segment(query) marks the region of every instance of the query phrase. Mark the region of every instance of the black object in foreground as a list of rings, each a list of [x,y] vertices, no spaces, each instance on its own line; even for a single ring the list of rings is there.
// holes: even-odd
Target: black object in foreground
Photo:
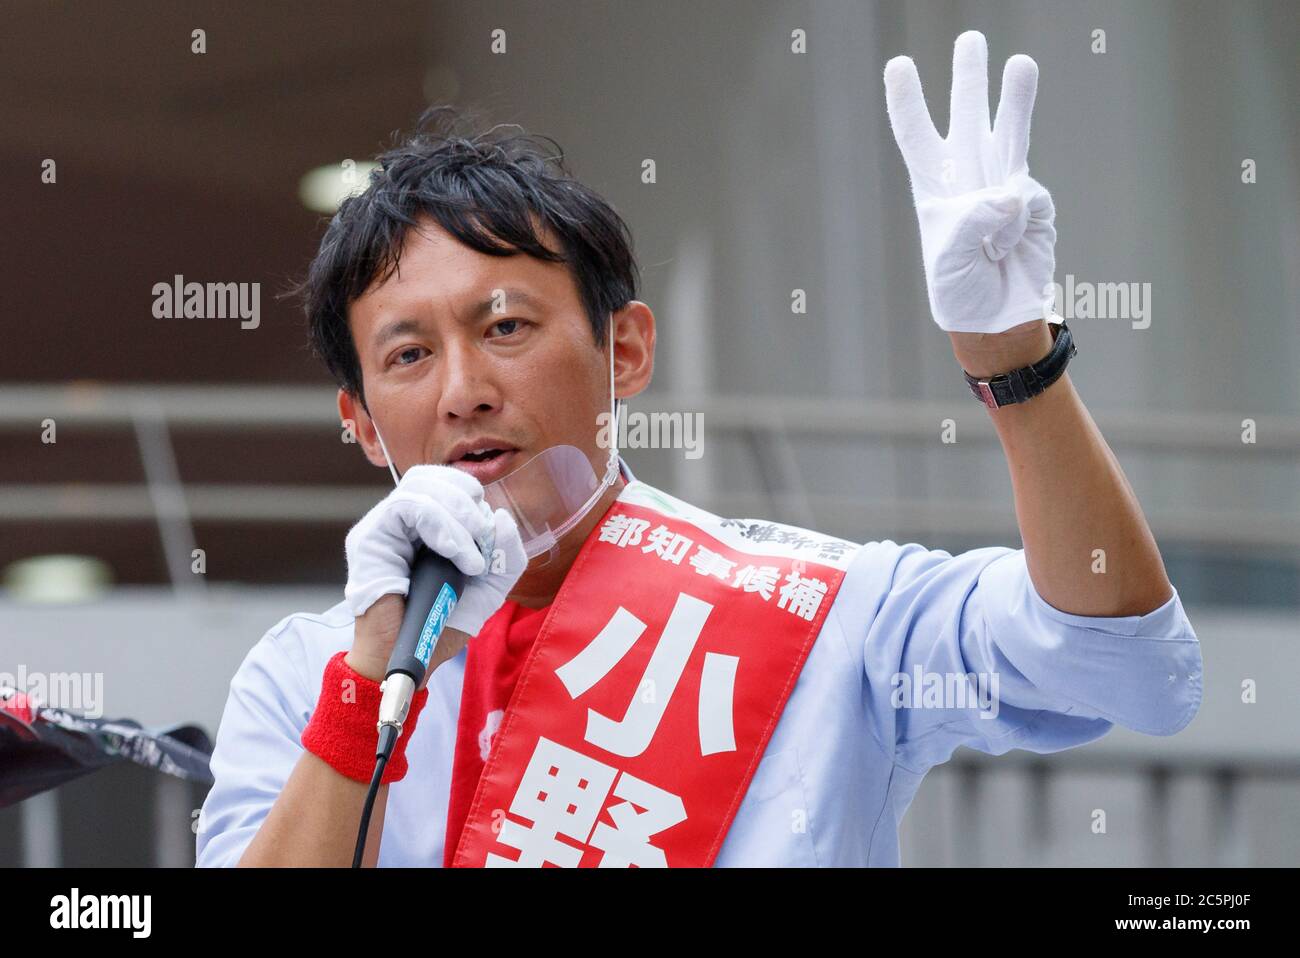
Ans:
[[[65,709],[43,706],[13,688],[0,686],[0,807],[5,807],[111,764],[128,761],[186,780],[212,784],[214,780],[208,764],[213,747],[206,733],[196,725],[180,725],[149,731],[133,720],[90,718]]]

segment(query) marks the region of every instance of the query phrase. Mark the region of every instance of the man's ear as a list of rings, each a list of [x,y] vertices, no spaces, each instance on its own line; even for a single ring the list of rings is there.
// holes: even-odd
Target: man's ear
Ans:
[[[655,319],[653,313],[645,303],[633,300],[622,309],[614,313],[614,362],[615,390],[617,398],[626,399],[641,393],[649,386],[653,372],[655,345]]]
[[[340,387],[337,396],[337,404],[345,439],[350,433],[361,446],[367,459],[374,465],[385,469],[388,465],[378,440],[374,425],[361,399]]]

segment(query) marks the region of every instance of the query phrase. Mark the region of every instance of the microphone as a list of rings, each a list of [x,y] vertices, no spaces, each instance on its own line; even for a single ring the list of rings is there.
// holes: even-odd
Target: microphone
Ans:
[[[412,562],[410,582],[403,618],[381,688],[377,758],[389,759],[398,739],[415,693],[426,674],[431,657],[448,618],[462,595],[467,577],[451,561],[421,545]]]
[[[426,675],[430,660],[448,619],[463,593],[467,576],[447,559],[420,544],[412,561],[410,581],[403,617],[381,688],[375,770],[364,802],[352,866],[359,869],[362,865],[372,811],[384,769],[396,745],[416,690]],[[486,560],[495,544],[493,539],[489,543],[477,542]]]

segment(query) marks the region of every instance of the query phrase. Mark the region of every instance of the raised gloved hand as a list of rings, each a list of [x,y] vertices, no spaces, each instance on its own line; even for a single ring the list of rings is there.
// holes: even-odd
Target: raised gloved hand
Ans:
[[[970,30],[957,38],[954,50],[949,132],[941,139],[930,118],[914,62],[904,55],[889,60],[884,75],[888,112],[894,134],[909,172],[919,221],[928,294],[934,321],[947,332],[997,333],[1050,314],[1054,268],[1054,207],[1048,191],[1027,173],[1030,120],[1036,92],[1038,67],[1029,56],[1015,55],[1006,62],[995,123],[990,130],[987,82],[987,46],[983,34]]]
[[[463,594],[445,625],[474,637],[489,617],[499,609],[528,564],[515,521],[506,510],[493,511],[483,498],[483,487],[475,477],[447,465],[417,465],[405,472],[396,488],[349,531],[345,545],[348,568],[345,601],[354,616],[360,617],[381,597],[388,594],[408,595],[411,564],[419,542],[451,562],[468,577]],[[492,544],[487,554],[479,543]]]

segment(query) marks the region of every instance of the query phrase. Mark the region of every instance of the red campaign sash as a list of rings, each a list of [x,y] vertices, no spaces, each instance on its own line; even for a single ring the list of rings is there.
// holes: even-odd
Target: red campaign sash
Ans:
[[[526,661],[486,760],[452,863],[453,867],[553,866],[558,867],[706,867],[712,865],[849,564],[854,544],[777,524],[720,519],[638,482],[631,482],[589,535],[553,602]]]

